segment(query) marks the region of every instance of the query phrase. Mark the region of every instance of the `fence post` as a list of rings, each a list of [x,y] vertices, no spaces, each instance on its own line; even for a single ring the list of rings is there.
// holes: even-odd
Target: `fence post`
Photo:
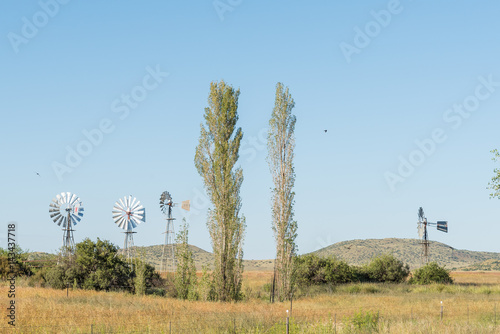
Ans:
[[[171,319],[169,322],[169,333],[171,334],[172,332],[171,323]]]
[[[286,310],[287,315],[286,320],[286,334],[289,334],[289,310]]]
[[[233,318],[233,332],[236,334],[236,326],[235,322],[236,322],[235,318]]]
[[[67,298],[69,295],[69,282],[67,282]]]
[[[440,314],[440,318],[442,322],[443,319],[443,302],[441,301]]]
[[[334,319],[334,330],[336,334],[337,332],[336,330],[337,316],[335,312]]]
[[[91,332],[89,333],[93,334],[93,324],[91,324]]]

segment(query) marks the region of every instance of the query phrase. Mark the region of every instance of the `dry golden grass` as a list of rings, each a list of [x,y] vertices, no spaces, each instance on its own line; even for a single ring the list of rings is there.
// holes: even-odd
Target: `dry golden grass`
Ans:
[[[500,271],[493,271],[489,272],[479,271],[457,271],[455,272],[451,272],[451,275],[455,282],[461,284],[496,284],[500,285]]]
[[[8,329],[5,317],[0,326],[0,333],[89,333],[132,333],[169,333],[170,327],[173,333],[232,333],[235,328],[237,333],[284,333],[284,320],[291,303],[268,303],[269,294],[262,291],[262,285],[271,282],[272,272],[246,272],[244,276],[244,290],[251,289],[253,297],[238,303],[191,302],[156,296],[138,296],[114,292],[107,293],[81,290],[69,291],[68,298],[65,290],[59,290],[25,287],[20,281],[16,290],[16,330]],[[485,281],[490,284],[491,275],[457,275],[469,280],[476,276],[475,286],[445,286],[441,285],[418,287],[403,285],[355,284],[333,287],[330,292],[316,293],[294,301],[291,322],[291,333],[317,333],[350,332],[353,313],[371,311],[380,315],[378,330],[382,333],[500,333],[500,285],[482,285],[478,281]],[[7,286],[0,286],[0,305],[8,305]],[[440,320],[441,301],[443,301],[444,319]],[[497,313],[497,321],[495,327],[495,306]],[[261,291],[261,296],[256,295],[256,291]]]

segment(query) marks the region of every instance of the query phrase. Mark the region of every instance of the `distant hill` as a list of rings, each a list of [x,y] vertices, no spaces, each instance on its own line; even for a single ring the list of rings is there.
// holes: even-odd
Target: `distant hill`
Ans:
[[[328,256],[335,256],[352,265],[362,265],[368,262],[375,256],[386,253],[392,254],[397,258],[410,265],[411,270],[420,267],[421,243],[416,239],[405,239],[390,238],[386,239],[376,239],[354,240],[340,242],[321,249],[313,253],[323,257]],[[446,244],[430,241],[429,249],[430,261],[435,261],[449,269],[455,270],[486,271],[500,270],[500,253],[488,252],[480,252],[454,249]],[[135,247],[136,255],[160,270],[163,245],[152,245],[154,246]],[[193,253],[196,267],[201,270],[202,265],[213,265],[213,254],[190,244],[190,248]],[[244,260],[245,271],[272,271],[274,266],[274,260]],[[28,260],[44,261],[56,259],[56,255],[42,252],[31,252]]]
[[[420,267],[420,258],[422,247],[418,239],[408,239],[389,238],[385,239],[376,239],[354,240],[339,242],[319,250],[314,253],[320,256],[334,256],[347,262],[354,265],[361,265],[370,261],[370,259],[378,255],[386,253],[392,254],[397,258],[410,265],[411,270]],[[449,269],[458,269],[470,266],[488,260],[500,260],[500,253],[486,252],[480,252],[465,250],[457,250],[445,244],[433,241],[430,241],[429,248],[429,261],[435,261]]]
[[[136,256],[140,258],[143,257],[146,262],[152,265],[159,270],[161,266],[161,259],[163,252],[163,245],[156,245],[152,246],[135,247]],[[207,265],[211,266],[213,262],[213,254],[193,245],[189,245],[192,252],[197,270],[201,270],[203,265]],[[274,260],[243,260],[244,270],[253,271],[272,271],[274,266]]]
[[[500,260],[489,259],[491,260],[487,260],[462,268],[461,269],[461,270],[466,271],[500,271]]]

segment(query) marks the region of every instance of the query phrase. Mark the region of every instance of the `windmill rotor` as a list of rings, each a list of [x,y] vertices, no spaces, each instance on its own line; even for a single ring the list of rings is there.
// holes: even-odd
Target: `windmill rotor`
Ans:
[[[171,210],[171,209],[174,204],[172,201],[172,198],[169,192],[167,191],[165,191],[161,194],[160,199],[160,208],[163,214],[167,214],[172,211]]]
[[[74,226],[81,221],[84,213],[82,202],[78,196],[69,192],[64,192],[57,195],[52,201],[49,206],[49,214],[54,223],[63,228],[63,249],[64,255],[71,255],[74,248],[73,227]]]
[[[141,223],[145,223],[145,209],[135,197],[130,196],[126,196],[122,199],[120,198],[115,204],[112,211],[113,215],[113,219],[116,224],[121,228],[127,231],[132,229],[136,227]]]
[[[140,201],[130,195],[116,201],[112,211],[112,217],[116,225],[125,231],[125,236],[124,249],[126,254],[127,260],[131,261],[133,257],[131,249],[133,246],[133,233],[134,235],[133,229],[137,227],[140,223],[145,223],[146,219],[146,215],[145,208],[141,205]]]

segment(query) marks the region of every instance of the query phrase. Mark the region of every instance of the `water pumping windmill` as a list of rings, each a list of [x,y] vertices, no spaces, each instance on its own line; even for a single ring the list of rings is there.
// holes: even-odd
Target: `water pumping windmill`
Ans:
[[[417,226],[419,238],[422,246],[422,251],[421,255],[423,264],[424,265],[428,263],[429,253],[429,243],[427,227],[430,226],[436,226],[439,231],[447,233],[448,231],[448,222],[446,221],[428,222],[425,216],[424,211],[421,206],[418,211],[418,221]]]
[[[73,227],[79,222],[83,216],[84,210],[82,203],[79,197],[69,192],[64,192],[58,195],[52,200],[49,211],[50,217],[58,226],[62,225],[63,231],[63,236],[62,251],[64,256],[71,255],[75,247],[73,232],[74,232]]]
[[[130,263],[134,255],[132,249],[134,244],[133,241],[134,228],[142,222],[145,222],[145,209],[135,197],[130,196],[126,196],[122,199],[119,199],[114,205],[112,213],[114,222],[125,231],[124,249],[126,258]]]
[[[179,205],[173,202],[171,195],[168,191],[164,191],[160,197],[160,209],[166,217],[166,229],[164,233],[165,235],[164,243],[162,253],[160,272],[174,272],[176,263],[175,256],[175,239],[174,222],[175,218],[173,218],[172,213],[172,207]],[[190,209],[190,201],[186,200],[181,203],[181,208],[187,211],[191,210]]]

